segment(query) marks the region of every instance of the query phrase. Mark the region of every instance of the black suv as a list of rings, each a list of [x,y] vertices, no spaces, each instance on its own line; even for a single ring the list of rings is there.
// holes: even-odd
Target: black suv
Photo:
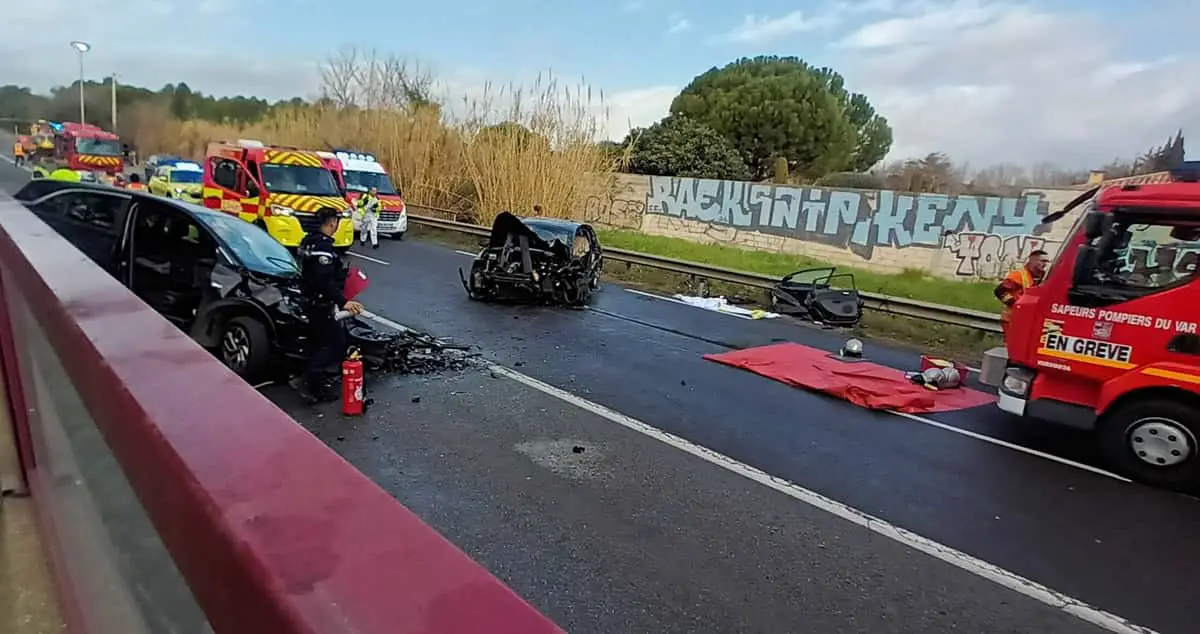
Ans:
[[[181,201],[104,185],[39,179],[28,182],[14,197],[159,313],[185,331],[202,346],[213,350],[225,364],[249,382],[264,377],[276,355],[302,359],[308,330],[300,302],[298,265],[288,250],[261,229],[236,217]]]

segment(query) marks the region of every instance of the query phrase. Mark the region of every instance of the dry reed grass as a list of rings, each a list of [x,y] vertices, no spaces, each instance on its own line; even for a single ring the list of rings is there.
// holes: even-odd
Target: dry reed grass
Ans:
[[[330,58],[323,68],[324,98],[312,106],[277,109],[263,121],[244,127],[172,119],[162,105],[143,105],[132,114],[133,141],[143,155],[167,151],[200,160],[210,140],[252,138],[268,143],[315,149],[352,148],[375,154],[388,168],[410,205],[453,209],[485,225],[504,209],[527,214],[538,204],[546,215],[580,218],[586,198],[618,167],[617,160],[595,143],[604,99],[585,86],[565,87],[551,77],[541,76],[530,87],[485,85],[477,94],[459,97],[458,102],[434,97],[432,77],[394,58],[384,59],[350,50]]]

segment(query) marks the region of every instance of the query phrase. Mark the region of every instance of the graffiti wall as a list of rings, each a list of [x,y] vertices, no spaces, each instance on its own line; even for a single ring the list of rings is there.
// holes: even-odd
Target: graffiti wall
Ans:
[[[646,176],[622,174],[613,174],[605,177],[602,183],[591,188],[591,192],[586,200],[583,216],[584,221],[597,226],[626,229],[640,229],[647,202],[646,193]]]
[[[736,246],[799,254],[841,265],[850,265],[890,272],[916,268],[941,276],[965,278],[997,278],[1023,261],[1032,250],[1045,249],[1053,254],[1070,223],[1068,219],[1047,227],[1040,224],[1043,216],[1077,195],[1078,191],[1028,191],[1017,197],[930,194],[803,187],[688,178],[622,175],[610,192],[590,197],[585,213],[588,221],[603,226],[638,228],[647,233]]]

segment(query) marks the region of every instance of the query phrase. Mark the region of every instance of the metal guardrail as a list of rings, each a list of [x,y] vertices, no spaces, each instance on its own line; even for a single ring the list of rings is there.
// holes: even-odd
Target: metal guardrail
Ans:
[[[911,299],[860,291],[866,309],[902,316],[980,330],[991,333],[1002,333],[1000,315],[981,311],[942,305]],[[621,249],[604,248],[605,260],[620,262],[766,290],[773,289],[779,278],[761,274],[734,270],[721,267]],[[410,222],[438,229],[479,236],[490,236],[490,229],[482,226],[409,213]],[[439,212],[443,211],[414,205],[410,208]]]

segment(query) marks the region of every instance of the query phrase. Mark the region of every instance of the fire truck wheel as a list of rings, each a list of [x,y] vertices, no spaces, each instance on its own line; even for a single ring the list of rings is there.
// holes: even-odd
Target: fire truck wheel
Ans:
[[[266,326],[259,320],[249,317],[235,317],[225,322],[220,339],[220,352],[222,361],[231,369],[245,380],[252,381],[262,375],[269,361],[270,349],[270,339]]]
[[[1193,406],[1180,401],[1148,399],[1129,403],[1119,406],[1104,417],[1100,429],[1102,449],[1109,460],[1123,473],[1140,482],[1183,492],[1200,492],[1200,412]]]

